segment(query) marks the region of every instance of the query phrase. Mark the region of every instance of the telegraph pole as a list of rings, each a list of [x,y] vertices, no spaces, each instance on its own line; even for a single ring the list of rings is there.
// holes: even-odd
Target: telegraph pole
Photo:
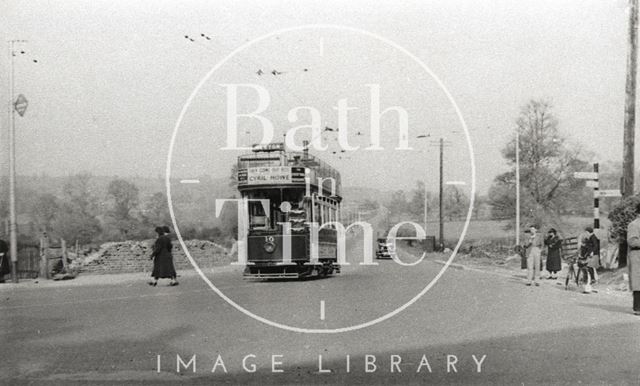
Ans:
[[[516,245],[520,245],[520,178],[519,151],[520,147],[519,142],[519,126],[516,130],[515,155],[516,159],[516,168],[515,172],[516,186],[516,228]]]
[[[424,191],[424,214],[423,212],[424,220],[424,225],[425,233],[427,229],[428,215],[428,199],[427,182],[425,178]]]
[[[626,95],[625,100],[624,128],[623,149],[623,164],[622,193],[623,197],[628,197],[633,195],[634,191],[634,153],[635,129],[636,80],[637,68],[637,35],[638,13],[638,0],[629,0],[629,25],[627,66],[626,83],[625,91]]]
[[[11,276],[14,283],[18,283],[17,268],[17,221],[16,210],[15,187],[15,128],[14,105],[14,50],[15,40],[11,40],[9,43],[8,53],[10,66],[9,87],[9,100],[8,113],[9,125],[8,129],[9,153],[9,190],[10,198],[9,202],[10,210],[10,216],[9,220],[10,226],[10,254],[12,265]]]
[[[595,186],[593,187],[594,191],[594,203],[593,207],[594,211],[594,224],[593,229],[600,229],[600,223],[599,200],[599,164],[594,162],[593,167],[593,171],[596,175]]]
[[[444,232],[443,225],[444,227],[443,214],[443,163],[444,143],[444,139],[441,137],[439,141],[439,177],[439,240],[440,250],[444,250]]]

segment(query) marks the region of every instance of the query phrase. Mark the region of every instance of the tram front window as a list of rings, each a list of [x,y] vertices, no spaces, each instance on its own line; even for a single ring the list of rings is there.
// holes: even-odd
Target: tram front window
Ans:
[[[303,196],[304,194],[304,189],[268,189],[266,190],[248,192],[245,198],[254,199],[268,200],[270,208],[269,217],[265,212],[261,201],[249,201],[249,223],[250,229],[259,230],[274,230],[282,228],[279,223],[288,221],[291,213],[283,213],[280,208],[282,201],[288,201],[297,214],[302,207]]]

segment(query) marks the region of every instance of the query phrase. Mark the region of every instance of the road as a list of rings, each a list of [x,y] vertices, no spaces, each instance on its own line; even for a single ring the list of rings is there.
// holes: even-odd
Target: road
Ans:
[[[424,296],[398,315],[372,326],[343,333],[314,334],[286,331],[248,317],[213,293],[198,275],[184,273],[179,287],[148,287],[143,278],[112,283],[98,277],[93,285],[56,284],[37,289],[32,286],[0,287],[0,322],[3,346],[0,356],[0,382],[7,384],[177,384],[249,383],[308,384],[403,384],[411,383],[454,384],[464,383],[485,384],[637,384],[640,380],[640,318],[630,314],[630,298],[602,294],[585,295],[545,283],[542,287],[526,287],[520,279],[476,271],[450,268]],[[359,266],[355,261],[339,275],[328,279],[260,282],[242,281],[238,270],[226,269],[206,274],[225,295],[256,315],[297,328],[330,329],[356,325],[391,312],[416,294],[443,268],[430,257],[415,267],[402,267],[388,260],[377,266]],[[195,356],[195,366],[176,372],[177,355],[186,363]]]

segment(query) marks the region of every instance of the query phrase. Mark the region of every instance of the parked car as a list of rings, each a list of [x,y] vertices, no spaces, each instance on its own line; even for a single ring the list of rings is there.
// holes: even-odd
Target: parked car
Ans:
[[[394,243],[388,242],[387,238],[378,238],[377,240],[376,259],[392,259],[392,254],[395,253],[395,247]]]

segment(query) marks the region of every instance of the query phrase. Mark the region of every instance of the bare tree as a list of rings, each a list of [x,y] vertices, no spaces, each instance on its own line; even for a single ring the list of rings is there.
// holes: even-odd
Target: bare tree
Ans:
[[[519,163],[521,179],[522,205],[525,217],[537,222],[565,211],[575,202],[584,200],[585,192],[581,183],[573,178],[573,172],[587,170],[588,164],[582,159],[583,153],[579,146],[570,143],[558,132],[558,121],[553,113],[551,104],[543,100],[531,100],[522,110],[516,121],[516,128],[518,132],[520,155]],[[515,179],[516,155],[515,157],[516,139],[515,133],[513,138],[502,151],[504,157],[512,167],[510,171],[496,177],[490,193],[490,202],[494,208],[512,211],[513,205],[504,200],[511,201],[515,196]]]

